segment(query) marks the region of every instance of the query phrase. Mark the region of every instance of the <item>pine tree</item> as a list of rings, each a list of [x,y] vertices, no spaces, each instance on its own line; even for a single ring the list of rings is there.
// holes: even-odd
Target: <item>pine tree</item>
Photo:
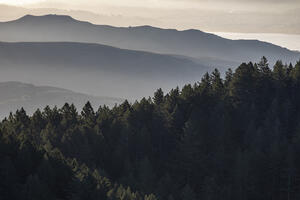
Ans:
[[[156,105],[161,105],[159,104],[163,103],[164,99],[164,94],[161,88],[159,88],[154,94],[153,100]]]
[[[197,198],[194,192],[188,184],[186,185],[184,185],[186,186],[182,189],[180,197],[182,198],[180,199],[189,200],[196,200]]]

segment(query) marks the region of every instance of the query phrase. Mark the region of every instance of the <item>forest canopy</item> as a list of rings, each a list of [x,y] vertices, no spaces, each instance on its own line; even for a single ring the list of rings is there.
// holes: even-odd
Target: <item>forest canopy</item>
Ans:
[[[112,108],[101,106],[95,110],[88,101],[80,113],[72,104],[66,104],[61,108],[53,108],[47,107],[43,110],[37,110],[32,116],[28,116],[25,110],[21,109],[4,119],[0,124],[0,199],[49,200],[55,199],[86,200],[197,200],[245,200],[250,199],[261,200],[270,199],[275,200],[288,199],[300,199],[300,63],[287,65],[279,61],[271,68],[264,56],[259,63],[243,63],[234,72],[229,69],[224,80],[217,69],[210,74],[206,73],[201,80],[193,85],[185,85],[182,89],[176,88],[165,94],[160,88],[155,92],[153,98],[144,98],[134,103],[125,102]]]

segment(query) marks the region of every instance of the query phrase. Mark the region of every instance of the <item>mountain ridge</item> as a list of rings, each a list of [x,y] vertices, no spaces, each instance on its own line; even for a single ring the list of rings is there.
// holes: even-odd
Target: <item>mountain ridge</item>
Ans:
[[[171,54],[182,55],[197,58],[203,58],[208,57],[223,60],[229,60],[236,63],[258,60],[263,56],[267,57],[272,65],[280,58],[284,62],[296,62],[300,57],[300,52],[292,51],[270,43],[252,40],[229,40],[213,34],[194,29],[179,31],[175,29],[166,29],[149,26],[121,27],[117,27],[106,25],[96,25],[89,22],[77,20],[71,17],[56,15],[35,16],[31,15],[26,17],[24,22],[19,19],[7,22],[0,22],[0,41],[17,42],[21,41],[36,42],[46,41],[47,42],[64,41],[73,42],[96,43],[127,49],[151,52],[162,54]]]

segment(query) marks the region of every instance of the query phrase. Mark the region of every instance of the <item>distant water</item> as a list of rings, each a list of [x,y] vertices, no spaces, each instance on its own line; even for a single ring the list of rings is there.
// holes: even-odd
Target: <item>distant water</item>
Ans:
[[[271,43],[287,48],[291,50],[295,50],[300,51],[300,35],[284,34],[263,33],[238,33],[220,32],[213,32],[213,34],[215,34],[225,38],[232,39],[253,39],[267,42]]]

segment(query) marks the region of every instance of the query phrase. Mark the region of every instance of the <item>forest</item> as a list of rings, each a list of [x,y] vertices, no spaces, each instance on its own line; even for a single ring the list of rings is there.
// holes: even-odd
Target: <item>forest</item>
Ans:
[[[229,69],[223,78],[218,70],[206,74],[195,84],[173,89],[166,94],[159,88],[152,97],[142,99],[133,103],[126,101],[111,108],[104,106],[94,109],[88,101],[80,112],[71,104],[66,104],[60,108],[48,106],[30,116],[22,108],[6,117],[0,124],[0,200],[22,199],[27,200],[295,200],[300,199],[300,61],[295,64],[285,64],[279,61],[271,67],[264,56],[259,63],[243,63],[234,71]]]

